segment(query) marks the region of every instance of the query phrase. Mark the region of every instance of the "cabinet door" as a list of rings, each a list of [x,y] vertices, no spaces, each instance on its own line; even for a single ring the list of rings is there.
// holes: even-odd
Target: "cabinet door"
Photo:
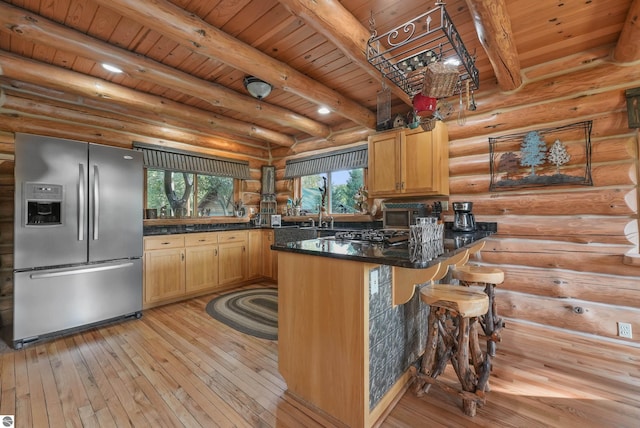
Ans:
[[[435,178],[438,165],[433,164],[439,160],[434,158],[434,143],[431,132],[418,132],[407,134],[401,146],[402,172],[402,193],[428,193],[434,191]]]
[[[218,284],[218,245],[201,245],[201,246],[186,247],[186,293],[194,292],[210,288],[215,288]]]
[[[184,263],[185,257],[184,249],[178,249],[155,250],[145,252],[144,257],[144,272],[145,276],[144,293],[144,303],[155,303],[172,298],[184,295],[185,291],[185,267]]]
[[[428,132],[406,131],[405,139],[401,146],[402,160],[402,193],[416,195],[428,195],[432,194],[449,195],[449,184],[448,139],[446,127],[443,123],[438,122],[434,130]]]
[[[231,283],[243,281],[246,277],[247,243],[246,241],[239,241],[224,243],[219,245],[219,261],[218,265],[219,269],[219,285],[225,285]]]
[[[268,278],[273,278],[274,271],[273,260],[273,252],[270,248],[274,241],[274,231],[265,231],[263,238],[262,265],[262,275]]]
[[[263,233],[261,230],[253,230],[248,232],[248,249],[247,254],[248,278],[250,279],[259,277],[263,275],[262,271]]]
[[[390,131],[369,137],[368,154],[368,176],[369,194],[371,197],[392,195],[400,191],[401,187],[400,160],[400,145],[403,140],[404,133],[401,131]]]

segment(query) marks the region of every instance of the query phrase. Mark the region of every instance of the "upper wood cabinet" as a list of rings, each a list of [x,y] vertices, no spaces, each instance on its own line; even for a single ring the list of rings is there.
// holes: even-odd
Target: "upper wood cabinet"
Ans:
[[[426,132],[419,128],[412,130],[404,128],[386,131],[369,137],[368,164],[368,184],[370,197],[424,196],[429,195],[449,195],[449,188],[448,135],[446,125],[438,120],[434,130]]]

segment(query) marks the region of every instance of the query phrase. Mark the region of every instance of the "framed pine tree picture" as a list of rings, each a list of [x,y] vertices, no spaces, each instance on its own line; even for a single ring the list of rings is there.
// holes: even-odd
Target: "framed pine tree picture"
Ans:
[[[490,170],[491,176],[490,191],[503,191],[531,187],[558,185],[593,185],[591,174],[591,137],[592,121],[585,121],[558,127],[535,130],[498,137],[489,137],[490,151]]]

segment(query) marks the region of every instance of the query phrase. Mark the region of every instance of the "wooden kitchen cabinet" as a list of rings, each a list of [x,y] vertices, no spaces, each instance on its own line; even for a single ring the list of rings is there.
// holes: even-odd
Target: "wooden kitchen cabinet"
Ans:
[[[438,120],[434,130],[426,132],[419,128],[413,130],[404,128],[379,133],[369,137],[368,159],[368,175],[369,197],[378,197],[417,196],[438,195],[449,195],[449,188],[448,135],[446,125]]]
[[[231,288],[236,284],[241,285],[251,279],[266,278],[277,280],[277,253],[269,248],[274,241],[274,230],[244,230],[153,236],[144,236],[144,262],[143,309],[215,291],[222,288]]]
[[[277,252],[271,250],[271,246],[274,242],[275,234],[273,230],[265,230],[263,237],[262,264],[262,276],[277,281]]]
[[[264,235],[262,230],[250,230],[248,233],[248,244],[247,261],[248,279],[251,279],[263,276],[263,241]]]
[[[186,293],[194,292],[209,289],[213,289],[219,285],[218,276],[218,235],[215,233],[199,233],[185,236],[185,242],[186,264],[185,268],[186,284],[185,289]]]
[[[184,295],[185,291],[185,257],[184,240],[183,236],[172,235],[172,236],[144,237],[144,304],[153,304]]]
[[[241,282],[247,278],[247,257],[248,235],[247,231],[231,231],[227,232],[220,232],[218,240],[219,244],[219,252],[218,273],[219,285],[224,285],[236,282]]]

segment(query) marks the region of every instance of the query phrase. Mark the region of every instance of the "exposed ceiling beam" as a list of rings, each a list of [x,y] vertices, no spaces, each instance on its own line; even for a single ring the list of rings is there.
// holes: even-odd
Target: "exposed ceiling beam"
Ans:
[[[408,95],[400,88],[382,77],[381,73],[367,61],[367,43],[371,36],[370,32],[345,8],[336,0],[326,0],[321,2],[314,0],[279,0],[291,14],[299,17],[308,25],[331,41],[341,51],[371,76],[381,83],[385,81],[395,95],[411,107],[412,102]]]
[[[51,86],[57,89],[64,90],[92,98],[107,99],[113,103],[124,105],[133,110],[148,110],[159,116],[165,115],[181,119],[187,122],[195,122],[208,125],[212,131],[221,130],[273,143],[278,145],[291,146],[295,141],[292,137],[237,120],[224,117],[209,112],[172,101],[153,95],[133,90],[113,83],[72,71],[31,60],[0,50],[0,74],[15,79],[41,85],[44,79]]]
[[[350,99],[316,81],[282,62],[236,39],[181,8],[165,0],[156,0],[152,2],[141,2],[137,0],[96,0],[97,3],[152,29],[188,47],[192,50],[215,60],[220,61],[244,72],[255,76],[281,89],[301,97],[316,104],[326,106],[334,112],[358,124],[371,128],[376,127],[376,116],[373,112]]]
[[[474,23],[479,40],[486,52],[495,74],[500,90],[509,91],[516,89],[522,85],[521,69],[511,27],[511,23],[504,0],[465,0]]]
[[[640,59],[640,0],[633,0],[628,11],[625,23],[623,27],[613,54],[614,60],[618,62],[633,62]]]
[[[81,124],[101,130],[109,129],[119,132],[132,134],[134,139],[143,136],[182,143],[197,147],[219,150],[226,152],[241,153],[246,156],[251,156],[265,158],[268,151],[266,147],[251,146],[224,138],[211,137],[210,133],[199,132],[185,123],[182,127],[174,126],[168,129],[163,123],[139,120],[135,117],[127,116],[121,113],[112,113],[82,105],[71,104],[50,99],[46,99],[30,94],[21,93],[13,89],[4,89],[0,87],[0,112],[19,112],[27,116],[35,118],[43,118],[50,121],[71,124]]]
[[[208,102],[217,107],[244,113],[250,112],[253,117],[270,121],[281,126],[292,127],[315,137],[327,137],[332,131],[325,125],[286,109],[263,102],[249,96],[238,93],[221,85],[200,79],[142,56],[114,46],[19,8],[0,1],[0,24],[15,37],[33,42],[38,44],[42,43],[59,50],[75,54],[99,63],[108,62],[121,68],[131,77],[180,91]]]

